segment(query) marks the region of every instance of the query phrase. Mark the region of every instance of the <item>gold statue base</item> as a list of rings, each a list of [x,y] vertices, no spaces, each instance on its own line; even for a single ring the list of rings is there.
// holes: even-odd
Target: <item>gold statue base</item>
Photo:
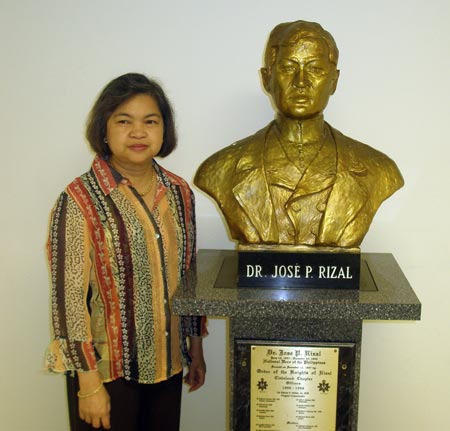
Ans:
[[[278,244],[237,244],[237,252],[255,251],[276,252],[304,253],[353,253],[360,254],[360,247],[336,247],[316,246],[300,245]]]

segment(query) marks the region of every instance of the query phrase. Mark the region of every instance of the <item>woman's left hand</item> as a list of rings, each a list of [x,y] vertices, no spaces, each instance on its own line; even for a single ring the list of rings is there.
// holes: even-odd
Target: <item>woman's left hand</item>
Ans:
[[[192,392],[198,389],[203,385],[205,381],[206,371],[206,366],[203,354],[202,337],[190,337],[190,345],[189,354],[191,358],[191,362],[189,366],[189,370],[184,379],[185,383],[190,386],[189,392]]]

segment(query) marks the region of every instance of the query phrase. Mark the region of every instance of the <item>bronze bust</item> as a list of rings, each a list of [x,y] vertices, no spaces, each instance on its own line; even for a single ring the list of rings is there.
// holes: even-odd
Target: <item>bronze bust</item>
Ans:
[[[265,53],[265,64],[261,71],[262,84],[272,100],[276,113],[274,120],[261,130],[215,153],[201,164],[193,182],[216,201],[224,215],[232,238],[242,244],[300,245],[336,247],[358,247],[363,239],[377,210],[383,201],[403,186],[403,179],[395,163],[384,154],[362,143],[345,136],[324,121],[323,112],[337,85],[339,74],[337,67],[338,51],[333,37],[317,23],[297,21],[277,25],[270,34]]]

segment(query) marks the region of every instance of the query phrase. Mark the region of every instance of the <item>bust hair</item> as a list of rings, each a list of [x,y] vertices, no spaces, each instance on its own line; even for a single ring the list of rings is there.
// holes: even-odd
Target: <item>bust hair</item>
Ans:
[[[267,43],[264,57],[265,67],[269,69],[275,64],[279,46],[287,46],[296,44],[301,39],[305,37],[314,37],[324,40],[328,47],[329,51],[329,61],[337,67],[338,62],[339,52],[335,41],[331,34],[325,30],[323,28],[320,24],[314,22],[302,21],[301,20],[292,22],[282,23],[276,26],[271,32]]]
[[[168,155],[176,148],[177,140],[173,110],[169,101],[162,88],[156,81],[138,73],[128,73],[114,79],[105,86],[95,102],[88,116],[86,127],[86,137],[92,150],[96,153],[102,156],[107,156],[111,154],[108,144],[105,142],[107,121],[118,106],[125,102],[132,97],[139,94],[145,94],[151,96],[157,103],[162,115],[164,124],[163,143],[161,149],[157,155],[159,157],[164,157]]]

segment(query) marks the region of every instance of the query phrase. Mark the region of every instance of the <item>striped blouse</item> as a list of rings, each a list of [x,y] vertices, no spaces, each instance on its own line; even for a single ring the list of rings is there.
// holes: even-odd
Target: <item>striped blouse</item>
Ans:
[[[204,336],[206,332],[205,317],[182,317],[171,315],[170,302],[181,278],[195,259],[195,239],[194,196],[186,181],[153,162],[158,178],[154,207],[149,209],[132,185],[109,165],[106,160],[97,156],[88,172],[73,181],[59,197],[52,212],[47,247],[52,283],[52,318],[54,339],[46,351],[46,368],[56,372],[99,370],[104,381],[110,381],[122,377],[142,383],[154,383],[165,380],[182,370],[182,352],[186,353],[185,336]]]

